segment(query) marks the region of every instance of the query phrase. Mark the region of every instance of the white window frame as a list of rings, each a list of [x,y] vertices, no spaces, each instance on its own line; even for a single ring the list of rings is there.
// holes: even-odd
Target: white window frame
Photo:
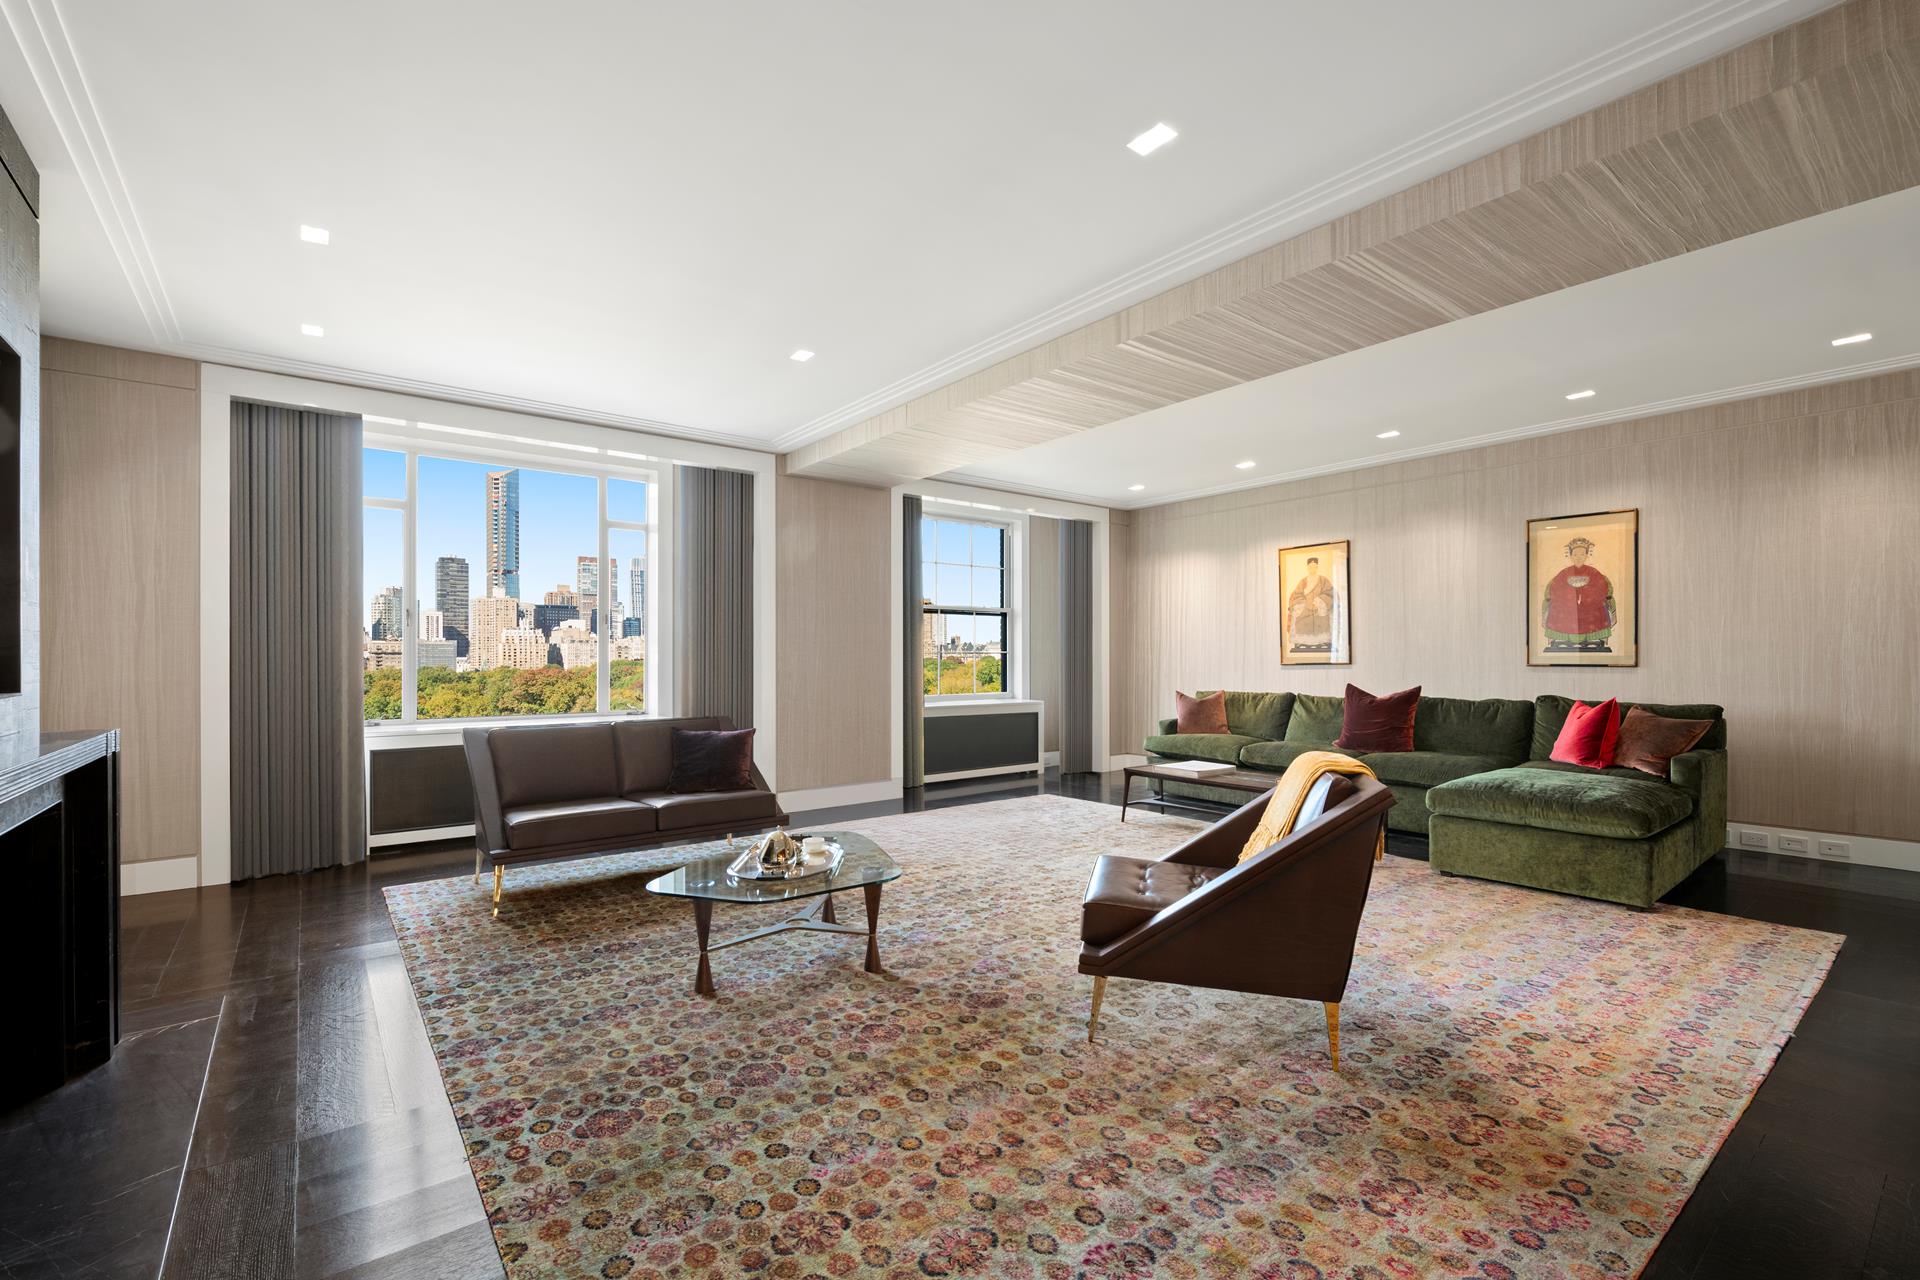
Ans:
[[[1025,644],[1025,521],[975,510],[962,511],[949,506],[929,504],[922,514],[923,522],[939,521],[960,524],[993,526],[1002,530],[1002,609],[998,611],[1006,618],[1002,659],[1002,689],[998,691],[924,695],[926,704],[1016,700],[1023,697],[1028,684]],[[942,606],[938,600],[925,596],[932,584],[923,583],[923,597],[931,600],[921,608],[922,617],[931,612],[972,613],[973,606]]]
[[[402,717],[398,720],[367,720],[364,727],[369,734],[429,727],[456,728],[477,723],[527,723],[597,716],[660,716],[668,713],[661,703],[670,685],[662,677],[664,663],[656,661],[653,631],[657,627],[659,578],[652,568],[662,558],[661,535],[671,469],[567,455],[567,445],[528,440],[507,440],[503,446],[462,444],[460,437],[482,434],[436,424],[368,416],[363,423],[363,448],[401,453],[405,461],[405,498],[397,499],[363,495],[363,509],[399,510],[403,523],[402,624]],[[594,711],[505,716],[421,718],[418,713],[417,631],[419,593],[417,543],[419,461],[423,456],[496,467],[510,467],[593,479],[596,485],[598,581],[610,584],[610,536],[615,530],[641,532],[646,536],[648,650],[642,710],[611,708],[611,635],[604,621],[597,631]],[[612,520],[608,513],[608,481],[615,479],[648,484],[647,522]],[[369,600],[365,582],[359,594]],[[469,594],[474,589],[470,565]]]

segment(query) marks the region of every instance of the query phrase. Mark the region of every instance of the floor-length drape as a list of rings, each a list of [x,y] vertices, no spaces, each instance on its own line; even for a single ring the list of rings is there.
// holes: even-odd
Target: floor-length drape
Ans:
[[[231,501],[230,560],[232,877],[235,881],[360,861],[367,848],[363,735],[362,616],[362,421],[357,418],[235,400],[231,407]]]
[[[902,526],[902,630],[903,786],[914,787],[924,785],[924,668],[925,620],[923,612],[925,586],[922,580],[922,499],[917,495],[903,495]]]
[[[750,473],[684,466],[678,468],[678,511],[675,561],[676,715],[727,716],[740,728],[753,726],[753,653],[754,478]]]
[[[1062,773],[1086,772],[1094,769],[1093,728],[1092,523],[1082,520],[1063,520],[1059,522],[1062,677],[1061,689],[1060,766]]]

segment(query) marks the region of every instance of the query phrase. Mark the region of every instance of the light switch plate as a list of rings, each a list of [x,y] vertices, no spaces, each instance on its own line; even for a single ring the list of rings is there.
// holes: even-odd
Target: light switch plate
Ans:
[[[1806,837],[1786,834],[1781,834],[1778,841],[1780,850],[1786,852],[1805,854],[1809,852],[1809,842]]]
[[[1762,831],[1744,830],[1740,834],[1740,843],[1743,847],[1765,849],[1771,847],[1768,833]]]
[[[1822,858],[1851,859],[1850,842],[1839,840],[1828,840],[1824,839],[1819,842],[1819,853]]]

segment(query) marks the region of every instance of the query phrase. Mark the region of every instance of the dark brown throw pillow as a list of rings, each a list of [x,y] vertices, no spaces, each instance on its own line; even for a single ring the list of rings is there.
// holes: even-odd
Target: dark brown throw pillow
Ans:
[[[1386,695],[1373,695],[1348,683],[1343,703],[1343,728],[1334,745],[1350,751],[1369,752],[1405,752],[1414,750],[1414,723],[1421,686]]]
[[[697,730],[673,729],[672,734],[669,790],[678,793],[716,792],[754,789],[752,770],[754,729],[734,730]]]
[[[1224,703],[1224,690],[1201,697],[1192,697],[1176,691],[1176,732],[1180,734],[1228,734],[1229,730]]]
[[[1648,773],[1661,778],[1669,778],[1672,758],[1690,751],[1713,727],[1713,720],[1688,720],[1663,717],[1636,707],[1629,710],[1621,725],[1614,763]]]

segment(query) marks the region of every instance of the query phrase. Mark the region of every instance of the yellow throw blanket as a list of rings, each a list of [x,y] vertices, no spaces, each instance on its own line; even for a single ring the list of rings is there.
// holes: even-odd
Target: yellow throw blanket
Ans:
[[[1322,776],[1330,773],[1375,776],[1371,768],[1358,759],[1330,751],[1309,751],[1296,758],[1281,777],[1261,819],[1243,847],[1238,860],[1244,862],[1290,834],[1312,787]],[[1384,824],[1374,853],[1376,862],[1384,857]]]

